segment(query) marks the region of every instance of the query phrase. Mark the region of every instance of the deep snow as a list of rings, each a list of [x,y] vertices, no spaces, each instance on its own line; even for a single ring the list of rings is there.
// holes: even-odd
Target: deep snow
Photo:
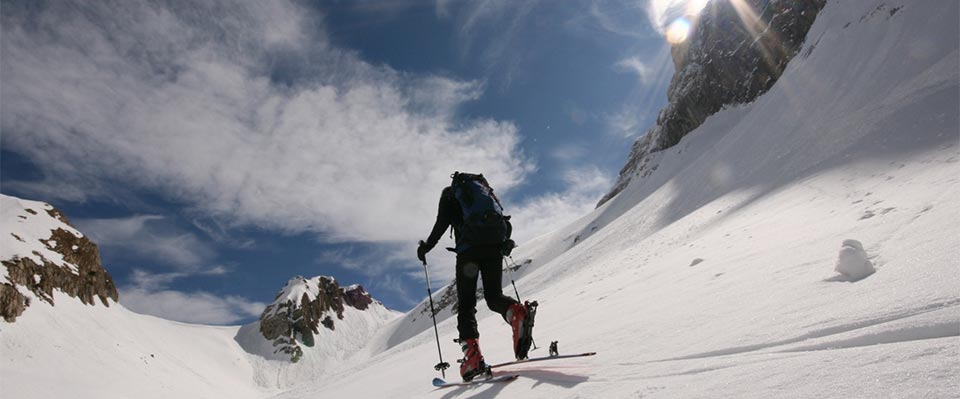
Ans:
[[[234,339],[239,327],[192,326],[133,314],[119,307],[109,309],[58,303],[56,308],[34,305],[15,324],[0,324],[0,391],[7,397],[264,397],[283,398],[350,397],[510,398],[843,397],[861,398],[956,397],[960,389],[960,215],[958,159],[960,100],[958,2],[954,1],[830,1],[813,26],[804,47],[772,90],[751,104],[721,111],[673,148],[658,154],[655,174],[635,181],[613,200],[565,228],[520,245],[513,258],[532,262],[520,269],[516,283],[523,297],[541,301],[534,335],[543,355],[549,342],[558,340],[560,353],[599,351],[596,357],[512,366],[522,377],[508,384],[437,390],[430,385],[438,355],[429,318],[411,314],[394,320],[335,368],[278,384],[260,374],[275,364],[244,352]],[[491,363],[510,359],[510,332],[500,317],[481,307],[478,313],[483,351]],[[862,279],[850,279],[834,271],[845,239],[859,241],[876,272]],[[439,325],[444,361],[457,358],[455,319],[444,311]]]

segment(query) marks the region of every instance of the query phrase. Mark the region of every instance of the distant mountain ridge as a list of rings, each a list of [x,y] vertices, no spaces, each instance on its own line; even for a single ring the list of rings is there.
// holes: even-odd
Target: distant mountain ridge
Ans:
[[[749,103],[771,88],[800,49],[819,12],[826,5],[826,0],[793,1],[789,0],[743,0],[744,7],[738,7],[737,2],[725,1],[710,1],[692,26],[690,39],[672,47],[672,55],[676,71],[669,86],[667,106],[660,111],[656,124],[650,128],[635,142],[614,186],[598,203],[599,207],[621,192],[633,178],[649,176],[658,168],[652,154],[676,145],[686,135],[701,125],[707,118],[728,105]]]
[[[263,337],[271,342],[275,348],[274,353],[284,353],[290,355],[291,362],[298,362],[303,355],[301,344],[308,347],[315,346],[315,335],[320,333],[320,327],[333,331],[337,329],[337,320],[344,320],[345,307],[350,307],[360,311],[366,311],[372,308],[379,310],[387,310],[381,302],[372,298],[360,284],[341,287],[333,277],[319,276],[308,279],[301,276],[297,276],[292,279],[278,292],[273,303],[266,307],[259,320],[259,330]]]

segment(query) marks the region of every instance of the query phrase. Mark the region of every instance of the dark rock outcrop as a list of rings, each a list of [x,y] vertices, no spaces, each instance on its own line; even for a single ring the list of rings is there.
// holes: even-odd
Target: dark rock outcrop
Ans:
[[[273,303],[266,308],[260,318],[260,333],[268,340],[272,341],[276,353],[288,353],[292,362],[298,362],[303,353],[300,343],[310,348],[314,345],[314,335],[320,333],[321,326],[332,331],[336,331],[336,320],[343,320],[346,306],[364,311],[374,304],[382,304],[374,299],[359,285],[341,288],[334,278],[323,276],[308,279],[298,276],[289,281],[285,287],[278,293]]]
[[[344,290],[344,301],[346,305],[353,307],[359,310],[366,310],[374,301],[372,297],[365,291],[363,287],[359,285],[355,285]]]
[[[102,266],[97,245],[82,235],[77,235],[67,219],[60,211],[47,204],[19,200],[5,196],[3,206],[13,208],[4,210],[4,217],[18,218],[18,223],[7,224],[15,230],[25,223],[52,223],[47,218],[56,219],[52,224],[59,224],[64,227],[51,230],[48,238],[33,237],[25,232],[7,231],[15,240],[37,248],[30,254],[24,254],[0,261],[7,270],[7,281],[0,285],[0,315],[8,322],[14,322],[31,303],[17,288],[29,290],[41,301],[54,305],[54,292],[59,291],[71,297],[80,299],[84,304],[93,305],[99,300],[105,307],[111,305],[109,300],[118,301],[118,293],[112,278]],[[45,257],[40,249],[50,250],[60,255],[66,264]],[[31,207],[18,208],[20,203],[31,203],[43,208],[44,214]],[[19,215],[7,214],[21,209],[23,213]]]
[[[728,105],[749,103],[770,89],[783,72],[789,62],[800,49],[819,11],[825,6],[826,0],[743,0],[742,2],[712,1],[706,6],[695,23],[690,37],[687,41],[671,48],[676,71],[669,86],[668,105],[660,112],[656,124],[634,143],[626,164],[622,169],[615,187],[599,201],[598,207],[612,198],[626,187],[633,178],[649,176],[657,168],[651,154],[674,146],[687,134],[701,125],[706,118]]]

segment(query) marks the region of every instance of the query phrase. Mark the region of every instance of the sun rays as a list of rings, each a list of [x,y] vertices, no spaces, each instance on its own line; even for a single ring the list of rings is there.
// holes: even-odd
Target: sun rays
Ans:
[[[725,6],[719,2],[727,2],[733,9],[739,18],[742,28],[746,30],[757,46],[766,64],[772,70],[776,70],[776,60],[783,58],[784,49],[776,32],[770,29],[768,23],[761,18],[764,10],[759,13],[745,0],[686,0],[672,3],[670,8],[683,9],[683,15],[676,18],[666,26],[665,39],[671,45],[680,45],[689,40],[704,13],[716,13],[719,7]]]

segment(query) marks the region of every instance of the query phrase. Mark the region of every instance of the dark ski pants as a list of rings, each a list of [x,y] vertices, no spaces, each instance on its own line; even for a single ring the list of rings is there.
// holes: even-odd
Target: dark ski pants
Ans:
[[[456,284],[458,300],[458,316],[457,314],[459,336],[461,340],[479,338],[476,316],[476,296],[478,275],[481,277],[485,301],[489,309],[500,314],[505,318],[506,313],[511,304],[519,303],[514,299],[504,295],[502,291],[502,257],[498,253],[496,256],[472,257],[462,259],[458,257],[456,267]]]

